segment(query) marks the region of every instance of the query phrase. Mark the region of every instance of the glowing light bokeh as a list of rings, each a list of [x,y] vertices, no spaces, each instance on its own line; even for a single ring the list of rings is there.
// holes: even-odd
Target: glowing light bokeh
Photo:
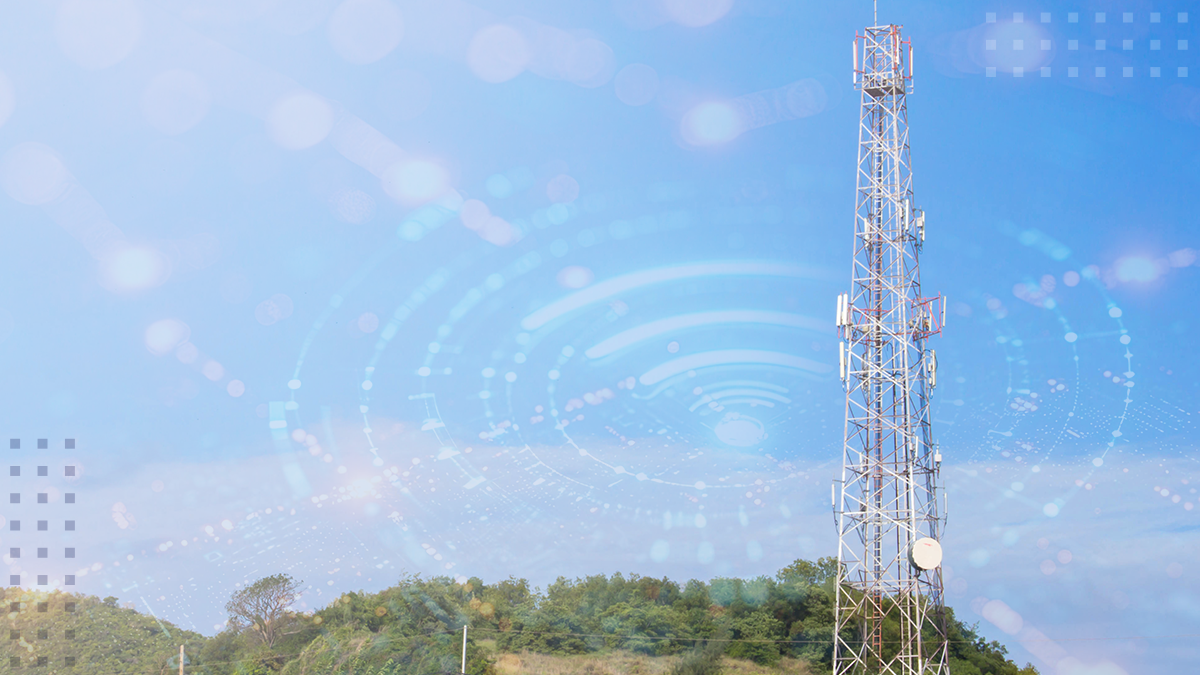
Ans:
[[[401,42],[404,27],[401,15],[396,6],[387,0],[344,0],[334,11],[328,20],[328,36],[333,49],[348,62],[361,65],[375,62],[387,56]]]
[[[565,174],[561,174],[549,180],[546,190],[547,197],[553,202],[558,203],[569,203],[574,201],[579,195],[579,183],[572,177]]]
[[[201,367],[201,371],[205,377],[212,381],[216,381],[222,379],[225,374],[224,366],[215,360],[207,360]]]
[[[1197,251],[1189,248],[1185,248],[1174,251],[1168,255],[1167,260],[1170,266],[1176,268],[1182,268],[1192,266],[1198,259]]]
[[[367,312],[359,316],[356,322],[357,327],[364,333],[372,333],[379,327],[379,317],[373,313]]]
[[[612,79],[615,66],[615,56],[613,50],[605,43],[594,38],[586,38],[574,42],[565,57],[563,69],[567,80],[581,87],[594,88],[602,86]]]
[[[275,103],[266,119],[268,133],[272,140],[281,147],[291,150],[299,150],[311,147],[325,139],[333,128],[334,118],[332,108],[322,97],[307,91],[299,91],[286,96]]]
[[[426,160],[414,159],[398,163],[387,170],[382,179],[383,188],[385,192],[399,203],[410,206],[415,206],[438,198],[449,190],[449,175],[445,168],[437,163]]]
[[[984,618],[996,625],[1010,635],[1014,635],[1019,632],[1024,623],[1022,617],[1001,600],[991,600],[984,605],[982,612]]]
[[[535,75],[552,80],[563,80],[585,88],[595,88],[606,84],[612,77],[616,67],[616,58],[612,48],[599,39],[565,31],[555,27],[538,22],[527,17],[511,17],[506,25],[518,32],[524,42],[527,59],[526,68]]]
[[[1160,276],[1160,269],[1153,259],[1142,256],[1129,256],[1119,259],[1115,266],[1117,278],[1123,282],[1137,282],[1144,283],[1153,281]]]
[[[291,316],[294,305],[292,299],[285,294],[276,294],[258,304],[255,310],[255,319],[264,326],[272,325]]]
[[[23,142],[11,148],[0,161],[0,182],[8,195],[19,202],[29,205],[41,205],[53,201],[65,191],[72,179],[70,173],[53,150],[44,144],[36,142]]]
[[[169,260],[160,252],[152,248],[143,246],[119,246],[100,259],[100,273],[102,285],[111,290],[119,292],[138,291],[159,286],[168,279],[172,271]]]
[[[688,111],[681,122],[681,132],[684,139],[693,145],[713,145],[727,142],[750,130],[816,115],[826,109],[830,98],[819,80],[807,78],[780,87],[755,92],[724,101],[702,103]]]
[[[11,81],[3,71],[0,71],[0,126],[4,125],[13,113],[16,104],[15,95]]]
[[[490,216],[479,229],[479,233],[482,238],[490,243],[500,246],[505,246],[513,242],[516,238],[516,233],[511,224],[503,218],[496,216]]]
[[[141,97],[141,109],[143,114],[153,127],[162,133],[169,135],[178,135],[192,128],[202,121],[208,113],[211,102],[211,97],[206,85],[194,72],[178,69],[172,69],[159,74],[150,81]]]
[[[495,84],[511,80],[523,72],[531,60],[531,53],[525,38],[513,27],[502,24],[496,24],[482,29],[475,34],[470,43],[467,53],[467,63],[473,73],[483,81]]]
[[[460,219],[464,226],[470,229],[478,231],[484,227],[491,215],[489,207],[482,201],[475,199],[471,199],[464,202],[458,214]]]
[[[190,365],[196,362],[200,356],[200,351],[194,344],[186,341],[178,345],[175,351],[176,358],[182,363]]]
[[[66,0],[57,6],[54,24],[54,34],[60,47],[66,56],[79,65],[90,70],[104,69],[119,63],[131,53],[140,41],[144,19],[133,0]]]
[[[733,0],[662,0],[663,7],[672,20],[684,26],[695,28],[709,25],[719,20],[729,12],[733,5]]]
[[[569,266],[564,268],[557,274],[556,279],[559,285],[564,288],[575,289],[583,288],[593,281],[594,276],[591,270],[582,266]]]
[[[700,104],[688,111],[681,122],[681,133],[687,142],[697,145],[709,145],[725,143],[739,136],[744,131],[744,121],[733,106],[728,103],[714,101]]]
[[[144,341],[147,348],[155,355],[163,355],[173,350],[179,345],[186,342],[190,335],[190,329],[188,325],[177,319],[163,319],[153,323],[145,330]]]

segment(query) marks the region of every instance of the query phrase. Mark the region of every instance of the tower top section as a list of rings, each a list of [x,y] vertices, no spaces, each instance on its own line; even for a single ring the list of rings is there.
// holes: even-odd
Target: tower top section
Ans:
[[[874,98],[903,95],[912,92],[913,65],[911,40],[902,39],[900,25],[886,25],[866,28],[861,35],[856,35],[854,42],[854,83],[856,88]]]

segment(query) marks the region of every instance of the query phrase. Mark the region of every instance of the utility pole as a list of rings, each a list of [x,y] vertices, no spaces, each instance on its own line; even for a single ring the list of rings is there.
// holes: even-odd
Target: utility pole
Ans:
[[[463,630],[462,655],[461,667],[461,671],[462,675],[466,675],[465,672],[466,648],[467,646],[467,625],[464,625]]]
[[[851,292],[837,297],[840,372],[846,393],[846,414],[840,494],[835,492],[834,507],[839,533],[839,544],[833,668],[834,675],[947,675],[948,658],[941,569],[941,536],[945,516],[938,509],[940,452],[932,437],[928,399],[937,382],[937,355],[926,347],[927,338],[940,333],[945,316],[943,298],[922,296],[918,261],[925,236],[925,216],[913,201],[906,97],[912,90],[912,50],[898,25],[874,25],[856,37],[854,45],[854,84],[861,93],[854,250]]]
[[[185,656],[184,651],[184,645],[180,644],[179,663],[179,675],[184,675],[184,660]]]

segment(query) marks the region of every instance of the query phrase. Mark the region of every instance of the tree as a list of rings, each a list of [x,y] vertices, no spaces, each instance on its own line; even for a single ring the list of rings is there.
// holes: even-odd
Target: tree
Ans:
[[[762,665],[774,665],[780,658],[779,644],[775,641],[783,632],[783,624],[767,612],[760,609],[734,620],[733,625],[738,639],[730,644],[725,653],[732,657],[751,660]]]
[[[273,649],[278,641],[285,633],[281,624],[288,614],[287,610],[299,597],[300,582],[285,574],[277,574],[257,581],[253,584],[234,593],[231,599],[225,607],[230,616],[231,623],[239,627],[249,627],[258,635],[267,647]]]
[[[819,559],[814,563],[799,558],[787,567],[777,572],[776,578],[781,582],[788,582],[812,585],[823,585],[827,580],[835,578],[838,568],[838,562],[836,558],[830,557],[824,557]]]

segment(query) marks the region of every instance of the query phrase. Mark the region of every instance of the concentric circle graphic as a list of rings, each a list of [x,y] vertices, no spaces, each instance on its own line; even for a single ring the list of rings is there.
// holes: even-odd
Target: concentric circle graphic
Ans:
[[[309,411],[332,403],[306,400],[308,391],[343,394],[335,403],[345,412],[350,397],[362,429],[337,438],[343,466],[356,462],[382,476],[380,493],[395,522],[416,541],[442,536],[458,527],[473,527],[495,518],[552,524],[598,522],[670,528],[677,520],[700,530],[690,558],[712,558],[713,547],[703,542],[709,493],[755,497],[731,512],[764,507],[772,489],[808,475],[795,464],[823,458],[808,430],[828,425],[810,405],[811,388],[832,383],[833,325],[821,310],[837,276],[831,270],[755,256],[685,256],[607,271],[626,249],[662,250],[662,238],[691,236],[692,215],[671,211],[608,219],[603,198],[538,210],[526,220],[512,220],[523,240],[511,248],[475,241],[440,266],[423,271],[414,287],[394,288],[385,280],[395,261],[412,259],[414,249],[462,234],[463,227],[446,208],[435,232],[380,254],[316,323],[294,374],[288,424],[303,430],[314,426]],[[353,314],[349,298],[365,289],[383,303],[373,345],[352,360],[326,346],[336,316]],[[314,370],[341,373],[340,384],[312,381],[305,372],[317,353],[340,364]],[[511,533],[487,527],[488,547],[503,548]],[[334,460],[319,443],[310,448],[315,460]],[[407,222],[398,228],[402,239],[412,226]],[[295,438],[304,443],[310,434],[296,431]],[[716,512],[729,515],[724,499]]]

